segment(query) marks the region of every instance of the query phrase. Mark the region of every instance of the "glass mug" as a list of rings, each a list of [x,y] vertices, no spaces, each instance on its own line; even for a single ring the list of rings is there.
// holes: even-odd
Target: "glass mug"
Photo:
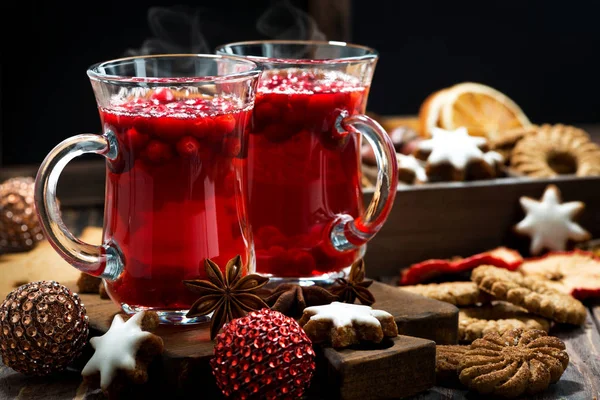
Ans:
[[[239,254],[251,273],[255,270],[255,261],[251,232],[247,222],[247,127],[260,72],[256,64],[241,58],[212,55],[159,55],[119,59],[94,65],[87,70],[96,99],[102,125],[102,135],[82,134],[64,140],[51,151],[40,166],[36,180],[35,201],[43,229],[51,245],[67,262],[86,273],[103,278],[109,296],[128,314],[147,309],[157,311],[162,321],[168,323],[198,323],[200,318],[188,319],[184,316],[197,297],[181,283],[187,279],[205,279],[204,260],[209,257],[224,269],[228,260]],[[103,245],[97,246],[81,242],[66,227],[61,219],[56,197],[57,181],[64,166],[72,159],[86,153],[102,154],[106,160],[106,183]]]
[[[389,214],[396,194],[397,168],[394,146],[389,136],[378,123],[364,114],[370,86],[378,55],[372,48],[335,42],[292,41],[256,41],[225,44],[216,49],[217,54],[241,56],[260,64],[263,71],[259,82],[250,130],[248,163],[249,219],[253,232],[257,261],[257,272],[275,279],[327,283],[344,274],[352,263],[364,255],[366,243],[379,231]],[[361,134],[374,149],[379,171],[372,202],[364,208],[361,186]]]

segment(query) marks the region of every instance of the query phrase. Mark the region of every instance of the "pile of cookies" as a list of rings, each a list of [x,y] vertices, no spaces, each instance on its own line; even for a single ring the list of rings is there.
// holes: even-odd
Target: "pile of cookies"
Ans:
[[[543,391],[552,383],[557,382],[568,365],[569,359],[564,343],[556,337],[547,335],[554,324],[580,325],[585,322],[587,311],[583,304],[570,294],[553,289],[541,280],[526,276],[520,272],[489,265],[481,265],[472,270],[471,281],[422,284],[400,287],[405,290],[459,306],[458,345],[437,345],[436,384],[454,386],[460,383],[480,393],[512,398],[525,394],[531,394]]]
[[[591,298],[600,298],[600,258],[592,251],[584,250],[589,242],[595,242],[588,231],[575,220],[586,205],[578,201],[562,202],[560,190],[554,185],[548,185],[540,199],[521,197],[520,203],[526,216],[513,226],[514,233],[530,241],[528,251],[522,253],[507,247],[500,247],[464,258],[432,259],[417,263],[401,270],[399,289],[455,305],[459,308],[458,333],[459,345],[437,345],[437,379],[439,385],[463,385],[481,393],[512,397],[539,392],[558,380],[570,362],[563,343],[551,334],[565,327],[583,326],[587,318],[587,310],[582,301]],[[527,366],[519,362],[524,359],[529,359]]]
[[[496,89],[479,83],[463,82],[430,94],[420,106],[416,123],[391,129],[389,133],[395,145],[398,161],[400,186],[436,182],[455,182],[507,177],[547,178],[562,175],[587,176],[600,176],[600,147],[592,141],[589,134],[578,127],[561,124],[533,124],[519,106],[510,98]],[[366,144],[362,153],[364,186],[368,187],[374,184],[377,173],[374,156]]]

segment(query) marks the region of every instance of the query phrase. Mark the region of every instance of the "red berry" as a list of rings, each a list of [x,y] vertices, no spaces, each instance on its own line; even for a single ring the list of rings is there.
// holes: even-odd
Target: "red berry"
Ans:
[[[184,118],[180,118],[168,116],[165,116],[154,120],[154,135],[162,140],[173,143],[177,142],[181,138],[189,134],[190,120]]]
[[[154,91],[150,97],[152,100],[156,100],[162,103],[166,103],[171,102],[175,100],[175,97],[173,93],[170,89],[166,88],[159,88]]]
[[[231,158],[238,156],[241,150],[241,142],[238,138],[232,137],[228,137],[224,139],[223,146],[223,153],[228,157],[233,157]]]
[[[199,139],[202,139],[211,136],[211,133],[214,129],[214,122],[211,118],[205,117],[207,118],[200,118],[194,121],[194,122],[191,126],[190,131],[191,135]]]
[[[124,139],[125,145],[127,146],[132,150],[138,150],[144,147],[148,140],[148,136],[139,132],[139,131],[134,128],[130,128],[125,132]]]
[[[162,163],[168,161],[173,157],[173,153],[171,148],[169,145],[157,140],[153,140],[148,143],[145,151],[145,155],[147,160],[154,163]]]
[[[234,129],[236,125],[236,118],[231,114],[225,114],[223,115],[219,115],[214,118],[215,126],[215,131],[220,135],[231,133]]]
[[[176,148],[179,155],[186,158],[191,158],[198,157],[200,148],[198,141],[194,138],[189,136],[185,136],[178,141],[176,145]]]
[[[262,132],[265,137],[269,141],[277,143],[282,142],[288,139],[294,135],[296,131],[295,130],[291,130],[285,125],[273,122],[266,126],[266,127]]]

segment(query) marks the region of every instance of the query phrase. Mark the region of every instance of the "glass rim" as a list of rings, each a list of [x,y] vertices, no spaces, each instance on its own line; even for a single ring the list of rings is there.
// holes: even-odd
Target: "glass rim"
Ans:
[[[302,64],[313,64],[317,63],[330,64],[354,62],[360,61],[375,60],[379,57],[379,53],[373,48],[366,46],[341,41],[297,40],[284,40],[277,39],[275,40],[257,40],[233,42],[223,44],[216,47],[217,54],[226,55],[230,55],[236,57],[241,57],[259,62],[285,63]],[[334,58],[315,59],[301,58],[275,58],[262,56],[248,55],[233,55],[228,53],[220,52],[220,50],[230,47],[237,46],[262,45],[260,44],[293,45],[309,45],[326,47],[359,49],[365,51],[365,55]]]
[[[234,80],[244,78],[258,77],[261,72],[261,68],[259,64],[246,58],[232,55],[210,54],[178,53],[171,54],[170,53],[159,54],[132,56],[112,59],[96,63],[89,66],[86,72],[89,78],[94,80],[106,82],[137,83],[171,84],[176,83],[186,84],[187,83],[203,83]],[[246,71],[237,72],[224,75],[189,76],[171,77],[139,77],[127,75],[113,75],[98,71],[102,68],[123,64],[137,60],[158,59],[167,59],[169,58],[208,59],[216,60],[220,59],[233,61],[251,67]]]

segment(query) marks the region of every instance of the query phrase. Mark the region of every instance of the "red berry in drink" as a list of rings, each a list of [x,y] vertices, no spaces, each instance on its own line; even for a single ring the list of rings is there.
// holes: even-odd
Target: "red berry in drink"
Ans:
[[[194,138],[190,136],[186,136],[177,141],[176,148],[179,155],[186,158],[193,158],[199,156],[200,149],[200,145],[198,141]]]
[[[264,128],[262,132],[265,137],[270,141],[275,143],[284,141],[293,135],[295,131],[290,132],[287,126],[273,122]]]
[[[235,137],[228,137],[224,139],[223,144],[223,152],[226,157],[230,157],[232,158],[238,156],[241,150],[241,140]]]
[[[192,126],[190,132],[193,136],[199,139],[203,139],[211,136],[211,133],[215,130],[214,125],[215,125],[214,121],[210,118],[206,117],[207,118],[201,118],[195,121]]]
[[[171,102],[175,100],[175,97],[172,91],[168,88],[159,88],[154,91],[150,97],[150,99],[155,100],[161,103],[167,103]]]
[[[173,152],[170,145],[160,141],[156,140],[151,140],[148,144],[145,150],[145,156],[148,161],[158,164],[163,163],[170,160],[173,156]]]
[[[125,132],[124,137],[124,141],[126,146],[131,150],[139,150],[143,148],[148,141],[148,136],[139,132],[136,128],[130,128]]]
[[[231,133],[235,129],[236,123],[236,119],[233,115],[229,114],[219,115],[214,118],[215,126],[215,130],[218,135],[222,135]]]

